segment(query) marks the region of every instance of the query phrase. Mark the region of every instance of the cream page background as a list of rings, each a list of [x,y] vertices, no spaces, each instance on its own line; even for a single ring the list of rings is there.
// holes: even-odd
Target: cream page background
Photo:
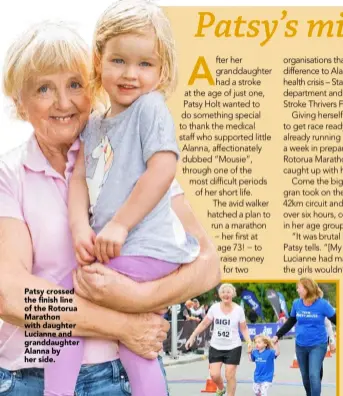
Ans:
[[[177,90],[170,99],[168,103],[174,117],[178,137],[181,133],[177,125],[182,122],[181,115],[184,110],[183,103],[185,90],[197,89],[206,91],[220,88],[209,86],[205,81],[198,81],[189,88],[188,81],[199,56],[204,56],[212,73],[220,65],[216,65],[216,56],[242,58],[242,67],[249,68],[258,66],[273,69],[271,76],[262,76],[264,97],[261,101],[262,118],[258,122],[256,131],[268,133],[273,140],[264,146],[260,155],[253,155],[251,167],[255,177],[264,177],[268,179],[268,185],[255,191],[253,196],[269,202],[268,210],[271,216],[267,223],[267,230],[259,232],[258,244],[263,247],[264,264],[247,264],[248,272],[244,274],[235,273],[225,274],[223,265],[223,278],[231,280],[288,280],[300,278],[298,273],[285,273],[283,269],[284,243],[295,241],[291,230],[285,230],[283,224],[283,212],[288,209],[283,206],[283,189],[291,187],[290,178],[283,174],[283,134],[283,123],[290,120],[289,111],[283,107],[283,67],[282,58],[287,57],[317,56],[330,57],[342,54],[342,39],[334,38],[307,38],[307,19],[338,20],[343,8],[290,7],[227,7],[219,8],[204,5],[200,7],[168,7],[166,11],[171,21],[176,41],[179,69],[179,82]],[[15,36],[32,23],[53,17],[73,22],[85,38],[90,43],[95,20],[93,15],[98,15],[110,2],[102,0],[87,6],[80,1],[51,3],[39,1],[24,2],[13,1],[6,4],[6,8],[0,14],[1,37],[0,44],[0,62],[2,63],[6,49]],[[199,11],[210,11],[221,19],[232,19],[242,14],[246,20],[259,19],[279,19],[283,9],[288,11],[288,18],[299,20],[297,37],[286,39],[283,36],[284,29],[280,27],[270,41],[263,47],[259,46],[260,38],[217,38],[212,35],[213,30],[203,38],[194,37],[197,29]],[[28,137],[31,131],[30,126],[13,120],[9,116],[8,105],[1,94],[0,99],[0,154],[18,145]],[[207,217],[207,210],[213,210],[213,197],[195,196],[196,187],[188,185],[190,177],[182,174],[182,164],[179,165],[178,177],[197,216],[217,245],[223,244],[221,238],[216,238],[218,231],[211,229],[212,220]],[[341,280],[341,275],[323,274],[316,276],[312,272],[311,276],[319,280]],[[325,251],[324,242],[317,241],[321,251]],[[240,257],[243,253],[235,251],[228,255]],[[312,267],[325,265],[311,262]],[[333,212],[337,213],[343,209],[336,208]],[[219,164],[214,161],[211,167],[215,167]],[[247,209],[243,208],[239,210],[245,213]],[[306,68],[317,66],[308,64]]]

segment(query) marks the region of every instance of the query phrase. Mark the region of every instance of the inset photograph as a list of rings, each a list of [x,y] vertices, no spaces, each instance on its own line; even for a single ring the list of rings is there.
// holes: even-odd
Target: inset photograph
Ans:
[[[296,396],[312,395],[325,396],[338,396],[336,340],[336,309],[338,282],[320,283],[310,278],[301,278],[297,282],[284,280],[279,282],[222,283],[209,292],[178,306],[171,307],[165,317],[171,321],[171,329],[164,344],[163,360],[165,364],[171,395],[186,396],[195,396],[204,393],[214,393],[218,395],[237,396],[255,395]]]

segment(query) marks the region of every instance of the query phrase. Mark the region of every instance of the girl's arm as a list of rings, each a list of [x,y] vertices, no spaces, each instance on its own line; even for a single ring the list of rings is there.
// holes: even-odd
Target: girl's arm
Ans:
[[[276,357],[280,355],[280,350],[279,343],[275,343],[273,346],[273,348],[275,351],[275,355]]]
[[[137,138],[140,144],[142,159],[148,169],[141,175],[126,201],[96,237],[95,248],[96,256],[100,262],[108,262],[110,258],[118,256],[130,230],[138,224],[160,201],[170,187],[175,176],[177,159],[179,152],[176,141],[174,123],[163,96],[157,92],[151,92],[146,95],[142,95],[137,102],[138,115],[137,124]]]
[[[327,300],[323,300],[323,312],[324,316],[328,318],[332,324],[336,325],[336,312],[335,310]]]
[[[197,336],[201,334],[212,322],[212,321],[207,315],[203,320],[195,329],[187,341],[185,345],[185,348],[188,349],[192,346],[195,341]]]
[[[248,327],[246,322],[242,322],[240,323],[239,324],[240,330],[246,343],[247,343],[248,348],[248,352],[250,355],[252,348],[252,344],[250,336]]]
[[[179,193],[172,200],[172,207],[186,231],[198,239],[200,246],[200,253],[197,259],[190,264],[182,265],[173,273],[161,279],[151,282],[137,283],[101,264],[92,264],[78,269],[74,279],[74,286],[78,294],[100,305],[126,312],[151,312],[161,310],[167,306],[180,303],[199,295],[217,286],[220,281],[220,269],[219,258],[215,247],[203,228],[198,221],[184,195]]]
[[[69,324],[77,326],[72,330],[74,336],[98,337],[104,339],[120,340],[130,349],[142,356],[150,358],[155,358],[170,325],[158,315],[152,314],[135,315],[116,312],[96,305],[76,295],[69,295],[73,300],[73,304],[77,307],[77,311],[69,312],[59,312],[60,321]],[[14,325],[22,327],[31,321],[25,314],[25,296],[25,288],[44,290],[43,297],[47,297],[47,290],[62,289],[60,287],[32,274],[33,256],[32,242],[27,225],[20,219],[0,217],[0,318]],[[57,324],[51,320],[34,320],[42,325],[46,323]],[[40,307],[46,307],[48,313],[48,304],[41,303]],[[63,332],[63,328],[58,332],[55,328],[56,333]]]
[[[89,200],[88,189],[86,181],[86,176],[84,154],[84,144],[81,142],[80,148],[72,175],[70,181],[69,188],[68,205],[69,223],[72,234],[74,247],[78,263],[85,265],[94,262],[95,258],[94,253],[94,244],[95,234],[89,224],[89,217],[88,213],[90,201]]]
[[[128,198],[110,221],[98,235],[95,244],[95,252],[97,259],[101,262],[108,262],[110,258],[120,255],[120,251],[130,230],[134,227],[149,213],[153,210],[168,190],[175,176],[177,159],[175,153],[170,151],[158,152],[151,156],[147,163],[147,169],[138,180]]]
[[[115,221],[126,227],[128,232],[143,219],[159,202],[166,193],[175,177],[177,160],[176,157],[176,153],[166,151],[156,153],[147,161],[147,169],[139,179],[131,193],[126,201],[123,205],[117,212],[113,219]]]

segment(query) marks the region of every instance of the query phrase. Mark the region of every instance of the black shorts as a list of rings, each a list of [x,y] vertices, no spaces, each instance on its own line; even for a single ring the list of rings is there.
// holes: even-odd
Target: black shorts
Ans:
[[[221,362],[227,365],[239,365],[240,363],[241,356],[242,352],[242,346],[240,346],[230,350],[218,350],[210,346],[209,353],[209,364],[214,363]]]

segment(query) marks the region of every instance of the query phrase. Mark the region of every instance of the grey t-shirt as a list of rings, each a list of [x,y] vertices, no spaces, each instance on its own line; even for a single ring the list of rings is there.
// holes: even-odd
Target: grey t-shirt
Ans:
[[[90,215],[91,225],[97,234],[101,230],[128,198],[138,180],[147,168],[147,162],[152,155],[161,151],[172,151],[179,156],[175,133],[173,120],[162,95],[157,92],[151,92],[140,97],[129,107],[115,117],[106,119],[101,115],[92,115],[81,137],[84,142],[84,148],[87,182],[90,200]],[[199,245],[196,239],[185,232],[180,221],[171,208],[171,188],[152,211],[146,215],[144,219],[131,230],[120,254],[128,256],[132,255],[146,256],[179,264],[192,262],[199,255]]]

